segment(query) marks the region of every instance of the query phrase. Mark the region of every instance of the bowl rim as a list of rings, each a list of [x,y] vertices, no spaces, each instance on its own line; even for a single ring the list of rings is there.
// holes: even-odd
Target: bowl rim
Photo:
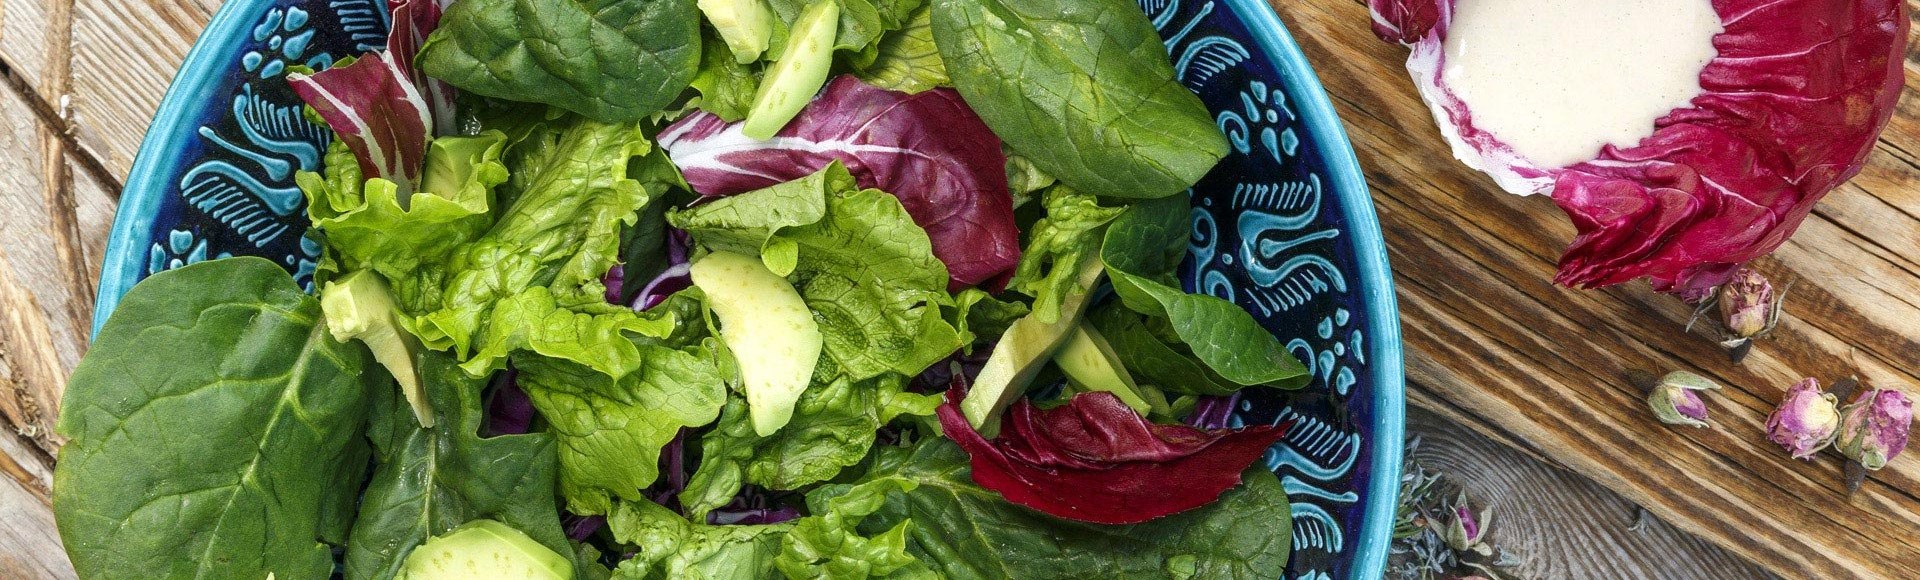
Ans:
[[[1350,233],[1364,303],[1369,313],[1368,333],[1372,334],[1372,377],[1371,474],[1356,547],[1351,555],[1350,578],[1371,580],[1383,574],[1397,502],[1405,432],[1403,354],[1396,297],[1382,233],[1365,178],[1346,131],[1316,73],[1272,6],[1264,0],[1221,0],[1239,17],[1296,102],[1331,179]],[[227,57],[235,51],[260,11],[283,0],[229,0],[220,7],[194,44],[168,88],[136,154],[118,206],[104,254],[93,318],[96,333],[123,296],[141,277],[146,249],[144,241],[166,192],[159,171],[186,147],[186,136],[179,130],[191,113],[221,86]]]
[[[1289,95],[1297,98],[1296,104],[1339,196],[1343,217],[1350,224],[1349,233],[1361,281],[1359,287],[1370,316],[1368,331],[1373,335],[1372,398],[1373,408],[1371,473],[1358,541],[1349,570],[1351,579],[1379,579],[1384,572],[1398,500],[1405,432],[1404,402],[1405,377],[1397,301],[1382,232],[1365,178],[1345,128],[1312,66],[1272,6],[1265,0],[1222,0],[1236,13],[1279,73]]]

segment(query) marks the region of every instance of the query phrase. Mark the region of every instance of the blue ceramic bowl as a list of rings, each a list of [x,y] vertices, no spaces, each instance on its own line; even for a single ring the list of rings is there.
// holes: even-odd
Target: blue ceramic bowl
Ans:
[[[1312,370],[1314,382],[1298,394],[1261,390],[1240,405],[1237,420],[1247,424],[1294,420],[1296,428],[1264,458],[1282,477],[1292,503],[1294,538],[1289,578],[1380,578],[1394,514],[1404,425],[1402,359],[1391,275],[1368,191],[1343,129],[1315,75],[1277,17],[1261,0],[1139,0],[1165,41],[1181,80],[1206,102],[1233,147],[1225,161],[1194,188],[1193,237],[1183,273],[1187,286],[1236,301],[1268,327]],[[292,64],[323,68],[337,58],[382,48],[387,27],[385,0],[227,0],[188,57],[139,150],[109,242],[95,316],[96,328],[133,284],[151,273],[218,256],[253,255],[275,260],[303,279],[310,275],[320,249],[300,235],[308,227],[293,173],[318,168],[331,133],[306,121],[282,77]]]

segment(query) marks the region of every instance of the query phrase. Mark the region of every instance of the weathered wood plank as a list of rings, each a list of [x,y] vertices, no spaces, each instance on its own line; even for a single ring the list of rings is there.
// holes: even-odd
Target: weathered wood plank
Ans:
[[[79,144],[115,177],[124,177],[167,86],[219,3],[212,0],[176,1],[77,0],[73,10],[73,88],[72,107]]]
[[[0,413],[17,432],[33,441],[45,453],[51,454],[59,442],[51,430],[66,377],[85,349],[90,327],[93,291],[113,205],[105,190],[84,173],[74,171],[58,130],[46,125],[30,112],[27,98],[9,91],[0,96],[0,157],[0,189],[9,193],[0,197],[0,387]]]
[[[0,0],[0,64],[34,88],[37,94],[50,102],[57,99],[53,79],[64,79],[66,74],[67,39],[60,31],[71,30],[67,25],[70,4],[56,0]]]
[[[1905,458],[1879,473],[1851,500],[1842,495],[1837,457],[1795,462],[1764,439],[1761,423],[1786,386],[1803,375],[1831,379],[1856,373],[1879,386],[1915,385],[1916,339],[1920,339],[1920,281],[1909,241],[1920,228],[1910,186],[1917,175],[1898,144],[1920,138],[1920,113],[1909,102],[1862,178],[1828,198],[1789,245],[1760,265],[1780,282],[1795,282],[1787,326],[1742,366],[1732,366],[1708,339],[1681,333],[1691,309],[1642,285],[1586,293],[1551,286],[1554,261],[1574,231],[1550,200],[1502,195],[1487,178],[1455,162],[1403,71],[1405,51],[1372,38],[1365,8],[1354,2],[1295,2],[1277,6],[1335,98],[1373,186],[1399,284],[1410,379],[1462,414],[1618,491],[1677,525],[1788,577],[1897,577],[1920,568],[1920,464]],[[1715,429],[1674,429],[1652,422],[1625,369],[1702,371],[1730,386],[1712,397]]]
[[[1746,579],[1770,576],[1762,569],[1700,539],[1653,519],[1635,531],[1637,506],[1601,486],[1530,458],[1520,451],[1476,434],[1436,412],[1414,409],[1408,414],[1408,431],[1423,440],[1413,458],[1424,467],[1440,473],[1469,493],[1475,508],[1491,508],[1489,542],[1522,561],[1512,572],[1527,578]]]
[[[44,466],[14,464],[9,458],[36,453],[8,432],[0,432],[0,474],[7,477],[0,477],[0,578],[27,580],[61,580],[75,578],[75,573],[61,546],[48,502],[51,474]]]

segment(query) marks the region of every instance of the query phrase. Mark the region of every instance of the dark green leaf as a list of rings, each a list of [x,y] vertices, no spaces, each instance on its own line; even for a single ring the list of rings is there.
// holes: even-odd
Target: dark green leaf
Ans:
[[[1115,526],[1063,520],[1011,503],[972,483],[966,454],[946,439],[929,439],[914,449],[887,449],[862,482],[898,479],[915,485],[909,491],[889,495],[883,507],[858,526],[862,533],[877,533],[905,521],[934,523],[938,525],[915,525],[909,533],[909,551],[936,572],[954,580],[1022,578],[1118,579],[1123,578],[1273,579],[1283,576],[1291,540],[1291,506],[1277,477],[1257,466],[1245,473],[1243,484],[1227,492],[1214,504],[1140,524]]]
[[[1305,367],[1269,332],[1240,306],[1213,296],[1183,292],[1173,274],[1184,254],[1190,214],[1188,197],[1180,195],[1135,204],[1109,226],[1100,252],[1116,293],[1128,308],[1153,317],[1164,318],[1193,355],[1221,377],[1240,385],[1269,385],[1284,388],[1300,388],[1309,380]]]
[[[440,25],[423,46],[417,61],[427,74],[477,94],[516,101],[549,104],[603,121],[638,121],[672,103],[691,82],[701,59],[699,16],[694,0],[461,0],[448,8]]]
[[[359,346],[334,343],[321,323],[318,302],[302,292],[283,268],[266,260],[248,257],[209,261],[154,275],[127,293],[71,377],[56,430],[69,439],[54,474],[53,506],[64,542],[81,577],[94,578],[324,578],[334,569],[330,542],[343,541],[355,497],[365,475],[366,441],[361,437],[371,389],[393,387]]]
[[[560,553],[572,552],[561,529],[555,497],[556,460],[553,436],[544,432],[481,439],[479,431],[483,417],[481,397],[486,380],[468,377],[446,353],[429,352],[418,358],[423,385],[438,419],[435,428],[421,428],[398,391],[376,397],[367,436],[374,444],[378,465],[363,496],[346,555],[347,579],[388,579],[397,574],[407,554],[422,542],[473,519],[486,518],[501,521]]]
[[[932,25],[935,41],[956,90],[1008,146],[1046,172],[1083,191],[1103,196],[1155,198],[1173,195],[1189,187],[1214,166],[1226,151],[1226,140],[1199,99],[1176,80],[1161,38],[1133,0],[933,0]]]

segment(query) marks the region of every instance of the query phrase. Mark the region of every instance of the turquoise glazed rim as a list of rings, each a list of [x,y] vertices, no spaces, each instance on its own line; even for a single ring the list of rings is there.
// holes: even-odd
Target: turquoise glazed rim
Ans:
[[[1260,0],[1207,0],[1181,7],[1182,0],[1140,0],[1172,47],[1207,18],[1219,34],[1249,41],[1258,49],[1242,55],[1272,69],[1290,107],[1288,113],[1308,137],[1296,142],[1310,147],[1340,210],[1320,220],[1335,222],[1348,236],[1343,250],[1360,296],[1351,304],[1362,310],[1361,325],[1371,340],[1364,345],[1368,419],[1353,426],[1356,442],[1363,433],[1367,460],[1352,471],[1365,474],[1365,485],[1348,491],[1359,504],[1357,517],[1336,518],[1357,527],[1334,551],[1335,564],[1291,568],[1288,577],[1320,579],[1337,576],[1369,580],[1379,578],[1384,571],[1396,508],[1404,439],[1404,374],[1396,303],[1385,246],[1364,178],[1345,131],[1316,75],[1272,8]],[[109,239],[93,319],[97,331],[127,290],[158,267],[162,219],[178,219],[179,174],[189,158],[207,147],[193,129],[217,113],[231,97],[237,57],[259,31],[263,15],[303,0],[229,0],[221,7],[187,57],[164,98],[133,165]],[[1222,14],[1213,14],[1215,2],[1226,7],[1234,22],[1221,24]],[[202,237],[197,252],[204,256],[209,239]],[[384,0],[357,0],[367,5],[384,5]],[[1354,350],[1362,348],[1355,331]],[[311,8],[327,2],[307,2]]]

